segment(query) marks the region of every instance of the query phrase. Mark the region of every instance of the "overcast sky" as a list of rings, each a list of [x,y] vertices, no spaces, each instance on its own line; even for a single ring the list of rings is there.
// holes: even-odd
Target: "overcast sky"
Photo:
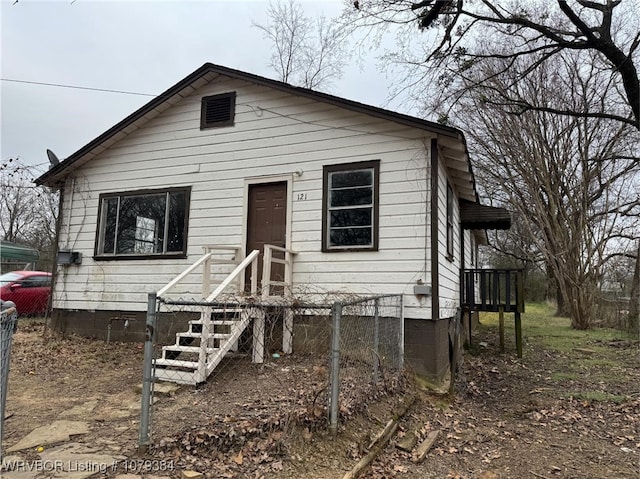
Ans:
[[[276,75],[268,66],[271,45],[251,23],[266,23],[267,1],[121,1],[67,0],[63,1],[1,0],[1,153],[2,161],[19,156],[26,163],[47,167],[46,148],[50,149],[64,159],[148,101],[152,96],[130,95],[11,82],[5,80],[15,80],[134,92],[157,95],[205,63],[210,62],[272,78]],[[354,66],[347,69],[343,78],[334,84],[329,93],[376,106],[384,106],[388,94],[386,76],[376,73],[374,56],[364,69]],[[344,5],[341,0],[301,1],[308,15],[337,16]]]

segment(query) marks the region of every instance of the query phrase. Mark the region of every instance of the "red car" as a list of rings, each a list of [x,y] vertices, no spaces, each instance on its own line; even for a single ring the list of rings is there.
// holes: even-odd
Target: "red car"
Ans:
[[[44,314],[47,309],[51,292],[52,277],[51,273],[38,271],[12,271],[4,274],[0,276],[0,299],[14,302],[19,315],[37,315]]]

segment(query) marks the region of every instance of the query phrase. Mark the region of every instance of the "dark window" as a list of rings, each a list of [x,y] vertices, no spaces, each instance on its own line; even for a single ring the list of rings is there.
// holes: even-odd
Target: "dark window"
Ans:
[[[156,256],[179,257],[186,255],[188,214],[190,195],[189,188],[177,188],[168,190],[149,190],[136,192],[102,195],[100,199],[100,206],[96,256],[102,259]]]
[[[201,129],[217,127],[234,126],[236,92],[232,92],[218,95],[209,96],[202,98],[201,115]]]
[[[325,166],[323,178],[323,232],[322,247],[323,251],[358,250],[378,250],[378,212],[379,160],[339,165]]]
[[[470,267],[473,268],[475,267],[476,244],[473,233],[469,233],[470,241]]]
[[[447,253],[447,257],[452,261],[454,257],[454,221],[453,217],[454,203],[454,198],[453,191],[450,185],[448,183],[447,186],[446,211],[446,227]]]
[[[48,276],[31,276],[25,279],[21,282],[22,286],[26,288],[45,287],[51,287],[51,277],[47,275]]]

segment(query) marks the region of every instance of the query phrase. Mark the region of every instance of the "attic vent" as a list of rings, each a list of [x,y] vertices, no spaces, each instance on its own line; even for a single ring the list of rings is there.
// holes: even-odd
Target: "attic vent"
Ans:
[[[210,96],[202,98],[201,123],[201,129],[234,125],[235,105],[236,95],[235,91],[228,93]]]

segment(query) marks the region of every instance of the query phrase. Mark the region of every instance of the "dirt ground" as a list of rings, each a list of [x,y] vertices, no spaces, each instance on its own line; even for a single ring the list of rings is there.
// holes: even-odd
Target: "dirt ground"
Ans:
[[[183,387],[173,395],[159,397],[153,409],[153,445],[146,458],[164,466],[151,471],[154,475],[180,477],[180,470],[197,470],[212,478],[340,478],[360,460],[373,438],[410,398],[415,398],[392,441],[362,477],[373,478],[482,478],[636,478],[640,476],[640,359],[638,342],[622,334],[571,336],[571,342],[550,343],[543,334],[528,333],[526,314],[524,319],[525,353],[519,360],[508,343],[506,355],[498,352],[496,328],[483,326],[467,352],[457,380],[455,398],[417,390],[411,381],[388,378],[388,393],[354,389],[344,397],[340,414],[344,420],[335,439],[326,430],[326,363],[325,359],[293,356],[271,360],[262,365],[251,364],[247,358],[231,359],[201,387]],[[131,458],[138,446],[139,396],[135,386],[141,383],[143,350],[141,344],[109,343],[74,337],[44,336],[42,323],[23,319],[14,338],[3,447],[10,447],[30,431],[64,417],[88,420],[90,432],[73,440]],[[433,430],[439,430],[438,439],[422,464],[414,464],[411,454],[394,447],[401,440],[414,433],[420,440]]]

